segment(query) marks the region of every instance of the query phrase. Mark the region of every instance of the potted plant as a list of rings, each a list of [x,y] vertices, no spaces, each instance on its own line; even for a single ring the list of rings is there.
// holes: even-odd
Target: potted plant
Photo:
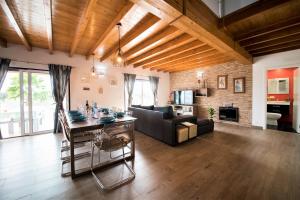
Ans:
[[[210,107],[208,109],[208,114],[211,121],[213,121],[213,119],[215,116],[216,112],[214,108]]]

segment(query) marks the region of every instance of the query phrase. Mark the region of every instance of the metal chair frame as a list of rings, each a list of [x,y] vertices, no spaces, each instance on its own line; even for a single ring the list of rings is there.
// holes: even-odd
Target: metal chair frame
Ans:
[[[107,191],[114,189],[123,185],[127,183],[135,178],[135,173],[133,169],[129,165],[125,158],[125,152],[124,148],[129,146],[127,145],[132,142],[133,125],[127,122],[122,122],[124,123],[110,124],[104,125],[102,131],[97,135],[93,141],[92,149],[91,162],[91,171],[93,176],[98,184],[102,190]],[[125,164],[131,175],[128,177],[120,181],[107,186],[106,187],[100,178],[95,174],[94,169],[94,153],[96,147],[98,150],[98,161],[101,165],[101,151],[109,152],[110,156],[110,159],[116,159],[122,156],[124,161],[119,164]],[[118,156],[113,157],[111,152],[119,150],[122,149],[122,154]],[[124,134],[128,134],[129,139],[125,137]],[[103,137],[105,134],[106,138]],[[130,150],[131,152],[131,147]]]
[[[65,114],[63,110],[62,109],[59,113],[59,121],[62,127],[63,134],[65,138],[62,142],[61,153],[62,166],[61,167],[61,176],[64,177],[69,176],[72,174],[69,172],[63,172],[63,166],[66,164],[71,162],[71,158],[72,157],[68,156],[63,157],[62,154],[64,152],[69,152],[70,150],[70,144],[69,137],[70,139],[70,134]],[[94,133],[88,132],[84,132],[81,134],[78,135],[80,136],[76,136],[74,144],[74,148],[80,148],[85,146],[85,143],[90,142],[92,146],[92,140],[94,136],[92,134]],[[75,160],[84,159],[82,158],[90,157],[91,155],[90,151],[86,152],[80,153],[74,155]],[[85,139],[81,140],[79,140],[83,138]]]

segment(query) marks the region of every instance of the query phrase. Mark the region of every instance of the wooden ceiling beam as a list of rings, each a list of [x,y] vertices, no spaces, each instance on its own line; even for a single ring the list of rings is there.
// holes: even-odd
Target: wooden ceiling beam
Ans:
[[[291,0],[259,0],[261,1],[257,1],[249,5],[231,13],[227,15],[226,15],[220,19],[220,24],[224,27],[228,26],[234,23],[238,22],[256,15],[278,6],[290,1]]]
[[[52,0],[44,0],[44,10],[45,20],[47,35],[48,44],[49,52],[51,55],[53,52],[53,48],[52,31]]]
[[[115,26],[116,28],[116,24],[121,21],[121,20],[132,8],[134,4],[132,2],[128,1],[126,3],[114,18],[105,30],[104,32],[95,43],[91,49],[90,49],[86,55],[87,58],[91,55],[95,54],[95,52],[101,44],[106,38],[112,30]]]
[[[185,66],[179,67],[175,69],[166,70],[163,72],[175,73],[173,72],[178,72],[182,71],[189,70],[202,67],[207,67],[215,65],[229,62],[233,60],[234,59],[228,58],[219,58],[221,59],[217,59],[213,61],[208,62],[204,62],[200,64],[196,64],[188,66]]]
[[[180,54],[165,58],[149,64],[143,66],[144,70],[146,68],[151,68],[152,66],[156,66],[160,64],[167,64],[174,61],[184,58],[188,58],[194,55],[198,55],[204,52],[206,52],[212,50],[212,48],[207,45],[204,45],[197,48],[192,49],[181,53]]]
[[[196,61],[185,64],[183,64],[175,66],[171,66],[168,68],[161,70],[157,70],[160,71],[175,70],[180,68],[198,65],[209,63],[212,63],[216,61],[227,59],[229,59],[228,57],[222,54],[218,54],[220,55],[214,57],[213,60],[210,56],[210,58]]]
[[[185,33],[182,34],[176,38],[169,41],[156,47],[152,49],[147,51],[140,55],[128,60],[127,63],[130,64],[137,63],[135,62],[141,61],[155,55],[159,53],[162,53],[173,48],[175,48],[179,45],[181,45],[191,40],[192,38],[191,36]]]
[[[261,43],[273,41],[278,39],[283,38],[290,36],[296,35],[300,33],[300,24],[299,26],[295,26],[282,30],[281,30],[268,34],[242,41],[240,43],[243,47],[247,47],[252,46],[257,44],[261,44]]]
[[[169,64],[153,67],[152,66],[150,70],[160,70],[160,71],[175,67],[183,65],[188,65],[192,63],[197,63],[205,61],[209,61],[209,60],[217,58],[221,56],[224,56],[218,52],[219,53],[215,53],[211,52],[210,54],[200,57],[198,55],[198,58],[189,60],[190,57],[184,59],[187,59],[183,62],[178,62],[177,64],[175,60],[175,62],[172,63],[174,64],[168,63]]]
[[[171,65],[176,65],[180,63],[185,63],[196,60],[209,56],[217,54],[221,54],[217,51],[218,50],[213,49],[197,54],[187,57],[182,57],[184,58],[177,59],[171,62],[159,64],[154,66],[155,65],[151,65],[151,69],[162,68],[167,67]]]
[[[218,28],[218,23],[219,21],[217,16],[213,14],[211,10],[201,1],[191,0],[180,1],[176,0],[130,0],[141,6],[148,11],[156,14],[162,18],[171,21],[171,25],[172,25],[209,45],[215,49],[232,57],[244,64],[252,64],[252,56],[243,48],[236,42],[223,30]]]
[[[25,35],[22,31],[19,24],[17,22],[5,0],[0,0],[0,3],[1,7],[8,18],[10,22],[15,30],[17,34],[28,51],[31,51],[32,49],[31,45],[30,44],[25,36]]]
[[[251,51],[249,52],[252,54],[258,54],[266,52],[273,51],[277,50],[284,49],[296,46],[300,46],[300,39],[297,41],[289,42],[287,43],[274,46],[268,47],[262,49]]]
[[[289,19],[286,19],[282,21],[275,23],[265,27],[256,29],[249,32],[238,35],[235,39],[240,42],[241,41],[257,37],[271,33],[288,28],[295,26],[300,25],[300,16]]]
[[[189,50],[194,49],[196,48],[204,45],[204,43],[199,41],[200,40],[195,40],[190,42],[173,49],[169,51],[162,53],[140,62],[134,64],[134,67],[144,66],[152,63],[157,62],[163,59],[165,59],[169,57],[173,57],[173,56]]]
[[[5,48],[7,48],[7,40],[6,40],[2,38],[0,38],[0,47]]]
[[[271,54],[278,53],[282,52],[289,51],[297,49],[300,49],[300,45],[298,46],[292,46],[284,48],[273,50],[262,52],[253,54],[254,57],[262,56]]]
[[[129,31],[121,38],[120,45],[122,47],[129,43],[131,41],[145,31],[155,24],[155,23],[159,21],[160,19],[154,15],[150,13],[148,13]],[[107,51],[104,54],[100,59],[100,61],[104,61],[114,53],[116,52],[119,46],[118,45],[118,41],[116,44]]]
[[[253,51],[263,49],[267,47],[270,47],[280,45],[287,43],[299,41],[300,39],[300,33],[297,33],[299,34],[289,36],[282,38],[277,39],[270,41],[265,42],[258,44],[247,47],[246,48],[247,51]]]
[[[85,7],[81,16],[78,24],[76,30],[75,35],[72,42],[69,55],[72,56],[73,56],[76,50],[78,44],[81,38],[84,33],[88,23],[91,17],[93,12],[93,8],[95,7],[95,4],[97,0],[88,0],[86,3]]]
[[[165,37],[178,31],[178,29],[172,26],[168,26],[166,27],[160,31],[154,34],[149,36],[149,37],[145,39],[135,46],[130,49],[126,52],[124,53],[124,57],[129,57],[134,54],[140,51],[154,43],[157,42]]]

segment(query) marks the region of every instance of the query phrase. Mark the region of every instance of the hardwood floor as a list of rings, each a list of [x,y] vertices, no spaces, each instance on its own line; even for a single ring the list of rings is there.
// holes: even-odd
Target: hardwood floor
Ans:
[[[120,188],[109,193],[104,193],[99,190],[93,178],[89,175],[73,180],[69,178],[61,178],[60,173],[59,148],[61,136],[51,134],[20,138],[0,140],[0,199],[115,199],[206,199],[290,199],[300,199],[300,137],[296,134],[269,130],[265,131],[234,126],[217,124],[214,134],[208,134],[192,141],[176,147],[171,147],[144,135],[140,133],[136,133],[137,143],[137,148],[134,166],[137,175],[134,181]]]

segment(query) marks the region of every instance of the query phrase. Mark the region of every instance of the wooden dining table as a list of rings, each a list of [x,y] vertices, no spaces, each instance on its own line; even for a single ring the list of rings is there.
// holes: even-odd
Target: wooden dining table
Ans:
[[[90,168],[81,169],[77,170],[75,169],[74,142],[74,138],[76,135],[86,131],[93,131],[102,129],[105,125],[99,121],[100,115],[98,118],[88,117],[86,121],[80,122],[72,122],[69,116],[67,115],[66,114],[67,121],[70,131],[70,157],[71,171],[71,175],[72,179],[73,179],[82,175],[86,174],[91,173]],[[132,134],[132,140],[131,153],[126,155],[125,159],[128,160],[133,160],[135,156],[135,143],[134,126],[134,122],[136,118],[126,115],[124,117],[120,118],[116,118],[114,122],[112,123],[122,123],[126,122],[128,123],[132,123],[133,128],[132,129],[133,133]],[[106,163],[97,167],[95,169],[99,169],[107,167],[118,163],[122,161],[123,159],[121,156],[120,158],[112,160],[108,162],[104,162]]]

